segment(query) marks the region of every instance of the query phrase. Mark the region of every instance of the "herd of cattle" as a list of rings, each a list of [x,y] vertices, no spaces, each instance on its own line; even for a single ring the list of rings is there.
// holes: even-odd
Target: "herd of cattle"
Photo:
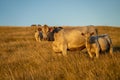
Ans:
[[[90,26],[82,27],[73,27],[69,28],[55,27],[49,27],[46,25],[45,25],[43,26],[42,27],[37,29],[35,33],[35,37],[36,41],[40,42],[45,40],[49,41],[53,41],[52,43],[52,47],[54,52],[61,52],[65,57],[67,54],[67,50],[71,50],[75,49],[84,50],[82,49],[86,48],[90,57],[93,58],[94,53],[98,59],[100,53],[103,52],[109,52],[112,56],[113,54],[113,49],[112,42],[110,38],[107,34],[104,34],[98,35],[98,30],[94,27]]]

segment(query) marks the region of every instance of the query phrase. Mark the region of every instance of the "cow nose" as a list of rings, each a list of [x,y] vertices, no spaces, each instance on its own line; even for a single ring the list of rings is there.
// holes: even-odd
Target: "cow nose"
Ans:
[[[47,39],[48,38],[44,38],[45,42]]]

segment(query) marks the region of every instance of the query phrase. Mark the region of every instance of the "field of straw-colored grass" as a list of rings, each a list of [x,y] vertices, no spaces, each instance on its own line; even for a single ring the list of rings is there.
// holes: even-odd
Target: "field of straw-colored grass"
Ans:
[[[80,51],[79,50],[73,51],[68,51],[68,53],[67,57],[64,57],[53,53],[52,46],[52,42],[44,41],[40,43],[35,41],[34,36],[34,29],[30,27],[2,27],[1,25],[0,30],[0,80],[120,80],[120,28],[118,27],[103,27],[101,26],[95,27],[99,29],[98,30],[99,34],[104,33],[109,34],[113,42],[114,52],[114,56],[110,56],[109,54],[101,54],[99,58],[100,59],[93,58],[95,59],[90,59],[88,54],[87,54],[86,50]]]

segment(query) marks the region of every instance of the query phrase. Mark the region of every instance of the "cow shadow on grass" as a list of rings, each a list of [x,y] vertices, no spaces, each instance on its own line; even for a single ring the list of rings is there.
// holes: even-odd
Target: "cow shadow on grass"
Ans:
[[[120,52],[120,46],[114,46],[113,48],[114,52]]]

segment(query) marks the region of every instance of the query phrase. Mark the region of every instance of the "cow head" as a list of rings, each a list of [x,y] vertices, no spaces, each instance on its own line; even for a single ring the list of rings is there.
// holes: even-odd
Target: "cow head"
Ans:
[[[91,36],[95,34],[94,32],[89,33],[91,32],[87,32],[85,33],[81,33],[81,34],[85,39],[85,40],[89,42]]]
[[[42,26],[41,28],[37,28],[39,29],[37,30],[42,32],[42,40],[54,41],[54,34],[58,32],[62,29],[64,28],[60,27],[49,27],[46,25]]]
[[[45,25],[40,29],[42,30],[43,40],[47,40],[47,35],[49,31],[49,27],[46,25]]]
[[[62,29],[64,28],[61,27],[51,27],[50,29],[49,27],[48,37],[48,41],[54,41],[54,34],[57,33]]]

